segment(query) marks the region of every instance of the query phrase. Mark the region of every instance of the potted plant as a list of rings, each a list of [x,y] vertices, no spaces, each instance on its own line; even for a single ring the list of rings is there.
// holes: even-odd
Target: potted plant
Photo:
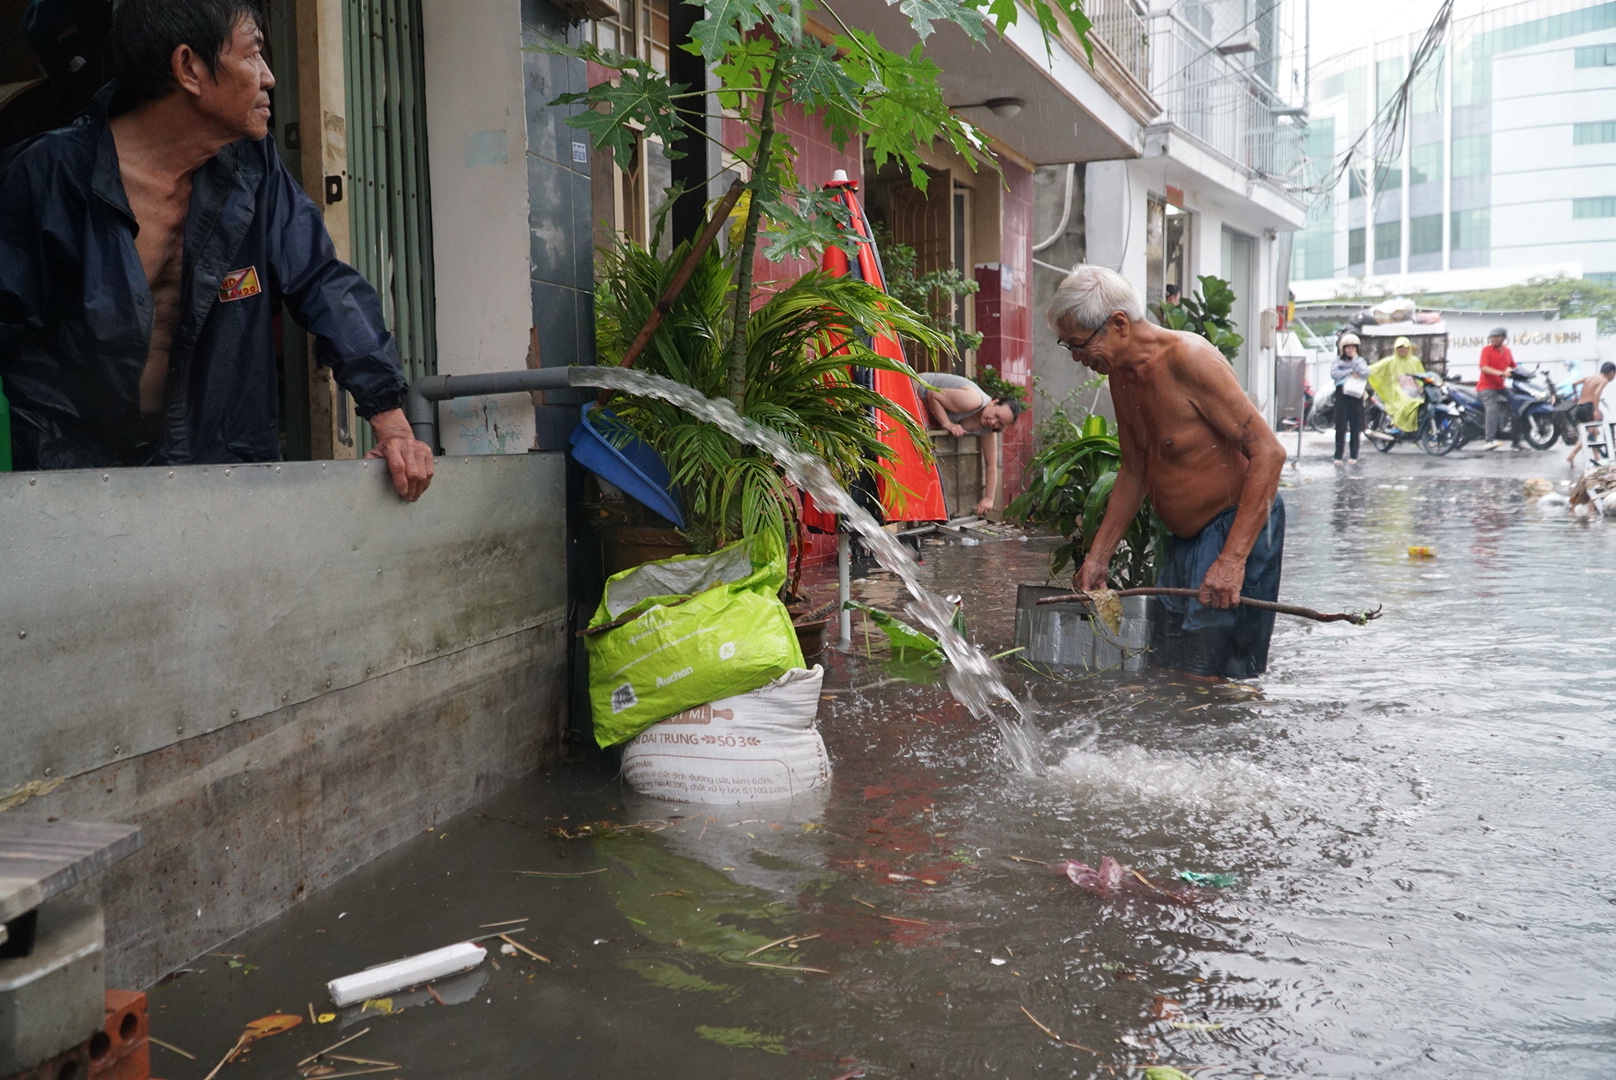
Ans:
[[[1049,421],[1053,438],[1032,458],[1024,475],[1025,489],[1006,507],[1005,516],[1029,525],[1046,525],[1064,538],[1051,555],[1050,577],[1060,575],[1068,565],[1080,566],[1093,544],[1118,474],[1121,458],[1118,437],[1102,416],[1089,415],[1080,426],[1061,412]],[[1146,500],[1123,536],[1112,559],[1108,577],[1117,589],[1155,585],[1156,557],[1164,542],[1164,528]]]
[[[711,397],[726,396],[741,414],[785,434],[792,444],[822,456],[843,486],[888,460],[872,423],[872,410],[887,402],[853,382],[846,368],[890,366],[859,342],[871,328],[884,325],[935,353],[949,344],[910,309],[860,282],[812,273],[764,299],[754,286],[756,255],[777,260],[833,245],[855,246],[847,210],[815,183],[802,184],[794,172],[795,150],[777,128],[778,111],[786,102],[818,116],[838,149],[857,136],[877,168],[890,161],[905,168],[918,191],[928,187],[923,152],[940,141],[972,166],[993,166],[987,138],[951,110],[923,46],[937,23],[952,23],[981,43],[990,28],[1001,34],[1026,11],[1008,0],[931,0],[900,5],[920,43],[907,52],[888,51],[870,32],[848,26],[831,8],[800,0],[727,0],[704,4],[685,47],[717,78],[716,93],[675,83],[643,59],[596,46],[547,43],[535,47],[583,59],[613,74],[585,91],[560,95],[553,103],[585,106],[567,121],[621,161],[630,160],[640,132],[659,139],[670,159],[685,156],[687,144],[707,139],[705,103],[716,99],[726,129],[740,124],[746,135],[734,149],[746,188],[728,253],[707,252],[680,296],[637,367],[665,374]],[[674,406],[625,395],[618,412],[660,453],[685,496],[690,538],[701,549],[766,530],[788,537],[795,529],[797,504],[776,463]],[[685,254],[682,246],[663,261],[631,243],[607,254],[600,308],[600,361],[610,363],[643,323]],[[1088,49],[1089,22],[1078,0],[1024,0],[1047,42],[1066,25]],[[816,12],[835,28],[826,41],[804,30],[804,19]],[[928,448],[923,431],[903,417],[919,447]]]
[[[1172,330],[1192,332],[1204,337],[1231,362],[1237,357],[1244,338],[1235,331],[1231,314],[1236,297],[1229,282],[1212,275],[1198,277],[1200,291],[1183,296],[1178,305],[1155,303],[1152,308],[1160,324]]]

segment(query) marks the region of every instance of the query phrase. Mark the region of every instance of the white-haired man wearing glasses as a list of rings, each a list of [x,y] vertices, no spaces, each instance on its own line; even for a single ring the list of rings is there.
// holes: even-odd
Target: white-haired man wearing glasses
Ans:
[[[1173,536],[1166,552],[1158,553],[1159,585],[1200,590],[1197,599],[1164,597],[1151,630],[1151,662],[1201,678],[1247,678],[1265,671],[1274,614],[1239,605],[1240,596],[1277,600],[1284,535],[1284,506],[1276,491],[1287,453],[1242,389],[1228,361],[1203,338],[1151,324],[1137,290],[1121,276],[1102,267],[1078,266],[1060,285],[1047,312],[1048,321],[1074,359],[1108,379],[1119,427],[1121,463],[1102,524],[1073,582],[1080,591],[1103,588],[1114,551],[1146,497]]]

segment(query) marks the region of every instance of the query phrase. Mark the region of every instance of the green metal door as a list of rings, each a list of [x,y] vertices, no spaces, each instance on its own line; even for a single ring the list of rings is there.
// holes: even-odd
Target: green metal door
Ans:
[[[348,171],[345,196],[350,200],[351,260],[378,290],[409,381],[437,372],[431,222],[420,0],[344,0]],[[371,444],[368,425],[361,425],[358,449],[362,454]]]

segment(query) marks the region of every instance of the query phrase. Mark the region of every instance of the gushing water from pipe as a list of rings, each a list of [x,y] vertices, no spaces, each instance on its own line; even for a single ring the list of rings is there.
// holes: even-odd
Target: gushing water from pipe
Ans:
[[[816,456],[796,450],[781,434],[740,416],[728,399],[709,399],[689,387],[657,375],[615,367],[571,368],[573,384],[609,388],[628,393],[663,400],[715,425],[745,443],[761,449],[783,467],[790,482],[811,494],[819,507],[839,514],[861,535],[880,566],[897,575],[913,598],[906,611],[934,633],[952,665],[947,680],[951,694],[979,719],[993,719],[1001,733],[1005,752],[1015,770],[1040,775],[1044,770],[1046,740],[1025,709],[1005,685],[993,661],[963,638],[953,625],[954,607],[919,583],[919,567],[902,543],[884,529],[836,482],[825,463]]]

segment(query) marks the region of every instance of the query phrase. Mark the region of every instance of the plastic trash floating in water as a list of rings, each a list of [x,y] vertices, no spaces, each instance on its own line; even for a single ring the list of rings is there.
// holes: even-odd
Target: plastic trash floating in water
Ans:
[[[1137,871],[1122,865],[1109,856],[1104,856],[1097,868],[1069,858],[1048,864],[1050,870],[1063,875],[1080,888],[1102,898],[1111,898],[1127,895],[1158,898],[1179,903],[1192,903],[1201,898],[1190,891],[1169,889],[1153,883]],[[1227,875],[1196,875],[1208,880],[1194,884],[1224,884],[1214,878],[1229,877],[1228,883],[1233,884],[1233,879]]]

